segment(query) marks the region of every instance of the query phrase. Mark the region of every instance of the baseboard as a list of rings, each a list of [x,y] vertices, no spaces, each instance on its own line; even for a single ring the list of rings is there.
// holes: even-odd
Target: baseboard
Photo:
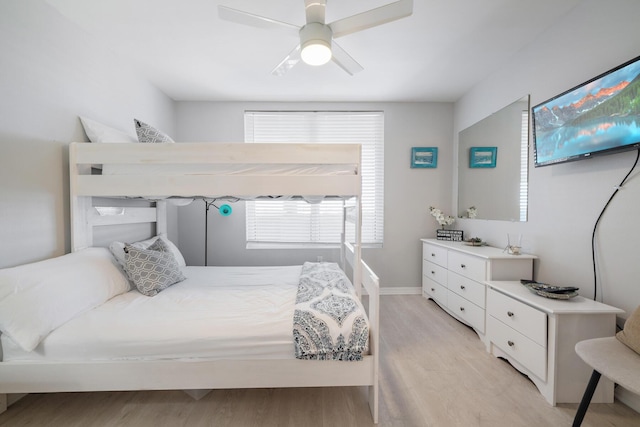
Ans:
[[[640,413],[640,396],[629,391],[622,387],[618,385],[615,390],[615,398],[627,406],[639,413]]]
[[[380,295],[420,295],[422,292],[422,287],[380,287]]]

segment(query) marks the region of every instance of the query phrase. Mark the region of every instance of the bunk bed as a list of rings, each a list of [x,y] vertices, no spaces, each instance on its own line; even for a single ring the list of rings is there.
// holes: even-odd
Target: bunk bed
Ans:
[[[241,388],[365,386],[368,390],[369,404],[374,422],[378,420],[379,280],[361,258],[361,207],[360,146],[355,144],[240,144],[188,143],[166,144],[105,144],[71,143],[69,149],[71,220],[71,255],[92,250],[94,230],[118,224],[155,223],[157,235],[167,233],[167,203],[173,199],[218,198],[231,197],[242,200],[287,196],[309,198],[330,197],[343,199],[345,224],[352,223],[355,239],[347,241],[347,224],[343,228],[341,247],[341,268],[350,272],[355,293],[366,309],[369,332],[368,350],[359,361],[326,360],[300,360],[292,356],[254,357],[160,357],[138,360],[89,359],[55,360],[7,360],[0,362],[0,412],[7,407],[7,394],[38,392],[143,390],[182,389],[199,395],[198,390]],[[149,207],[121,207],[132,198],[150,200]],[[94,165],[102,165],[102,173],[95,173]]]

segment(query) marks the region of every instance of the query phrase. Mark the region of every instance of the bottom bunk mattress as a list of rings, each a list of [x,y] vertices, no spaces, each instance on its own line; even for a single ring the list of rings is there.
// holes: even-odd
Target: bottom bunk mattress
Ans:
[[[133,360],[199,359],[294,359],[298,352],[294,343],[294,316],[299,306],[296,301],[301,280],[302,265],[279,267],[182,267],[187,279],[170,287],[152,297],[147,297],[134,290],[117,295],[95,308],[80,314],[52,331],[31,351],[25,351],[6,335],[0,337],[5,362]],[[358,300],[356,309],[364,311]]]
[[[187,279],[168,288],[153,297],[147,297],[134,290],[118,295],[99,306],[76,317],[53,331],[32,352],[24,352],[9,337],[2,336],[4,361],[21,360],[118,360],[200,358],[293,358],[292,323],[295,299],[301,266],[284,267],[184,267],[183,272]]]

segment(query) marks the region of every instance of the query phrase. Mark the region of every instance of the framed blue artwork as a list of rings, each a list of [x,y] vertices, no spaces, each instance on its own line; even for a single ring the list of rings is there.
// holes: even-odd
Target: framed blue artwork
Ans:
[[[411,160],[411,168],[436,168],[437,166],[438,147],[412,147]]]
[[[497,147],[470,147],[469,158],[469,168],[495,168],[497,159]]]

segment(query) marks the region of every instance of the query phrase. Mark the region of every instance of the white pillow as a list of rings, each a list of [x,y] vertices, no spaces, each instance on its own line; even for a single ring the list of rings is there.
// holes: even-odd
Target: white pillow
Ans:
[[[81,122],[86,133],[89,139],[92,143],[138,143],[137,139],[135,136],[108,126],[93,120],[84,117],[80,117]]]
[[[8,336],[25,351],[32,351],[49,333],[78,315],[102,304],[113,297],[129,290],[128,282],[117,266],[114,259],[106,248],[88,248],[77,252],[42,261],[0,270],[0,331]]]
[[[180,267],[186,266],[185,259],[175,244],[168,239],[166,235],[160,234],[149,239],[129,244],[136,248],[145,250],[149,248],[158,238],[162,239],[170,251],[171,254],[175,257],[176,261]],[[108,247],[120,266],[122,270],[126,274],[128,279],[133,280],[126,271],[127,271],[125,254],[124,250],[126,243],[117,241],[113,241]]]

